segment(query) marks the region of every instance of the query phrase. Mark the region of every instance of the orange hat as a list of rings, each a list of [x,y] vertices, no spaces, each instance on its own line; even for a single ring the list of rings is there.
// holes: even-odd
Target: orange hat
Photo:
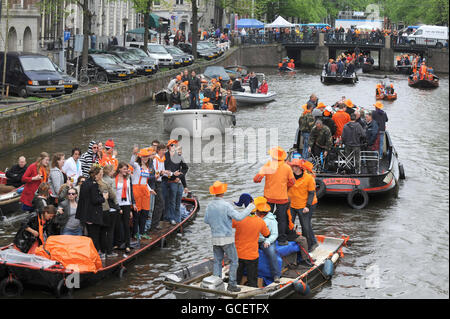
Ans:
[[[134,169],[133,166],[132,166],[129,164],[127,164],[129,170],[133,173]]]
[[[210,194],[214,195],[223,194],[227,191],[227,184],[223,183],[219,181],[215,181],[213,185],[209,187]]]
[[[219,80],[222,80],[223,79],[220,75],[219,78]]]
[[[178,144],[178,140],[172,139],[168,141],[167,146],[167,147],[173,144]]]
[[[317,106],[317,108],[321,109],[319,108],[325,108],[326,106],[323,102],[319,102]]]
[[[345,105],[348,107],[353,108],[354,106],[354,105],[350,99],[348,99],[345,101]]]
[[[281,147],[277,146],[269,150],[269,155],[274,159],[279,160],[277,161],[282,161],[286,159],[287,155],[286,153]]]
[[[303,159],[295,158],[290,162],[287,163],[291,166],[297,166],[302,168],[303,166],[304,161]]]
[[[294,62],[294,59],[290,59],[290,62]]]
[[[392,88],[395,86],[391,83],[390,86]]]
[[[137,156],[142,157],[146,157],[152,155],[151,151],[147,148],[142,148],[144,149],[141,149],[137,155]]]
[[[188,81],[184,81],[183,84],[187,86],[188,86],[189,82]]]
[[[304,162],[302,167],[311,173],[313,173],[313,169],[314,165],[310,162],[308,161],[304,161]]]
[[[305,104],[301,106],[304,111],[308,110],[307,109],[307,104]]]
[[[216,83],[214,82],[218,81],[214,78],[212,78],[211,81],[212,83]]]
[[[105,148],[114,148],[115,144],[113,140],[112,139],[108,139],[105,143]]]
[[[267,204],[267,199],[264,197],[260,196],[255,198],[254,200],[255,210],[254,208],[252,212],[257,212],[255,211],[264,212],[269,212],[271,209],[270,205]]]
[[[182,79],[180,75],[177,75],[176,78],[176,80],[181,81],[181,79]]]
[[[206,97],[201,100],[204,102],[208,102],[211,100],[207,97]]]
[[[384,105],[380,102],[378,101],[374,104],[373,104],[375,107],[379,109],[383,109]]]
[[[327,117],[331,115],[331,113],[327,110],[326,109],[323,113],[324,116]]]

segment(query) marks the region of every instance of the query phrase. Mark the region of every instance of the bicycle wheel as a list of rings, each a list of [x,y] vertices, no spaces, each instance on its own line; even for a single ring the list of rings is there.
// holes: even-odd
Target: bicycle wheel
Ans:
[[[104,72],[100,72],[97,74],[96,81],[99,84],[107,84],[108,82],[108,78],[106,73]]]
[[[84,87],[88,85],[90,81],[89,76],[87,74],[83,73],[79,75],[79,85],[82,87]]]

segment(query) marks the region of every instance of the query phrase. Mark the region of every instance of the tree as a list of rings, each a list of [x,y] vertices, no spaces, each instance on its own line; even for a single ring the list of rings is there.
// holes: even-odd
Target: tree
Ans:
[[[136,11],[138,13],[144,14],[144,51],[148,52],[149,27],[150,29],[150,15],[152,11],[153,0],[131,0],[133,7]]]

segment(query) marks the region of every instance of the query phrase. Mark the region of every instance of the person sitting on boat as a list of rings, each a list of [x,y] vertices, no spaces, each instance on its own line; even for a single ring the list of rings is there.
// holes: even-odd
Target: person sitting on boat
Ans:
[[[342,132],[344,125],[350,121],[350,115],[345,111],[346,109],[346,105],[341,103],[339,103],[337,112],[332,116],[332,118],[336,125],[336,131],[335,135],[334,135],[336,139],[340,138],[342,134]]]
[[[6,178],[7,178],[6,185],[11,186],[15,188],[17,188],[23,185],[22,178],[28,167],[25,156],[20,156],[17,163],[7,170],[5,174]]]
[[[258,78],[257,78],[255,73],[253,72],[250,73],[249,81],[249,85],[251,93],[256,93],[256,92],[258,89]]]
[[[258,88],[257,93],[266,94],[268,93],[268,85],[266,80],[264,79],[263,79],[260,87]]]
[[[224,109],[225,109],[233,113],[235,113],[237,110],[237,103],[235,98],[233,97],[231,89],[228,89],[227,91],[227,95],[225,101]]]
[[[270,207],[265,199],[265,205],[268,207],[262,207],[255,197],[254,203],[256,207],[249,216],[240,221],[232,220],[232,227],[236,229],[235,234],[235,242],[238,258],[237,282],[240,283],[244,274],[245,269],[247,273],[247,286],[253,287],[257,288],[258,263],[259,257],[258,244],[260,235],[267,237],[271,234],[269,229],[263,219],[254,214],[258,209],[258,203],[263,210],[270,211]],[[271,240],[275,241],[276,237]]]
[[[252,180],[256,183],[260,183],[265,177],[264,196],[269,204],[273,213],[274,211],[278,222],[278,245],[288,245],[288,225],[287,211],[289,204],[287,191],[289,187],[293,185],[295,181],[291,167],[284,162],[287,156],[286,152],[280,147],[275,147],[269,150],[269,154],[271,158],[258,172]]]
[[[322,119],[323,124],[327,126],[330,130],[331,135],[334,136],[337,128],[335,123],[332,118],[334,112],[332,107],[331,106],[327,106],[324,111],[323,110],[321,121]]]
[[[332,138],[331,133],[328,127],[324,125],[321,120],[317,120],[313,128],[309,137],[309,143],[308,152],[316,156],[321,156],[322,153],[324,158],[329,154],[327,153],[331,150],[332,144]]]
[[[356,114],[350,115],[351,121],[346,124],[343,129],[342,137],[342,141],[345,146],[344,151],[347,157],[353,153],[353,155],[355,166],[355,171],[358,175],[360,172],[360,167],[359,165],[360,161],[360,157],[361,147],[365,138],[365,133],[363,129],[360,124],[356,122]]]
[[[174,86],[173,89],[172,93],[169,96],[169,106],[170,108],[174,108],[176,110],[181,110],[181,95],[178,89],[178,86]]]
[[[291,70],[295,70],[295,64],[293,59],[290,59],[290,63],[289,61],[288,66]]]
[[[310,252],[317,247],[317,241],[315,237],[311,222],[312,216],[317,205],[316,186],[315,180],[313,176],[307,172],[307,170],[304,165],[306,161],[298,159],[294,159],[288,163],[292,168],[296,180],[294,185],[288,189],[288,193],[290,204],[290,210],[293,224],[298,215],[302,231],[302,235],[306,238],[308,247],[305,248]]]
[[[242,82],[241,84],[242,79],[243,78],[239,77],[238,78],[237,77],[233,83],[232,90],[232,91],[245,92],[245,90],[242,86]]]
[[[210,201],[205,211],[204,222],[210,226],[212,241],[214,258],[213,275],[222,278],[222,263],[224,260],[224,253],[231,260],[229,274],[229,281],[227,290],[233,292],[239,292],[240,288],[237,285],[238,256],[235,244],[235,237],[233,236],[232,225],[233,219],[238,221],[242,220],[250,214],[255,207],[251,201],[244,211],[239,212],[234,209],[232,205],[225,201],[223,198],[227,190],[227,184],[217,181],[209,188],[210,194],[214,196],[214,200]]]
[[[309,138],[311,131],[314,126],[315,120],[312,114],[312,104],[308,103],[307,105],[306,103],[306,109],[300,117],[298,122],[299,124],[299,130],[301,134],[301,136],[303,140],[303,147],[302,158],[307,159],[309,155],[308,150],[308,146]]]
[[[42,212],[36,212],[32,213],[22,225],[19,230],[16,234],[13,242],[15,246],[19,250],[24,253],[33,253],[36,247],[44,244],[46,240],[49,236],[54,235],[51,231],[51,221],[54,217],[56,213],[56,209],[52,204],[43,208]]]
[[[377,97],[381,97],[383,96],[385,92],[384,90],[384,86],[380,83],[378,85],[377,83],[376,90],[376,95]]]
[[[318,100],[319,100],[316,94],[312,93],[314,94],[311,94],[309,99],[307,103],[307,106],[309,103],[312,107],[312,109],[316,108],[318,105]]]
[[[210,104],[210,99],[206,97],[204,99],[203,97],[203,102],[202,109],[207,110],[214,110],[214,106],[211,102]]]
[[[49,202],[50,192],[50,187],[49,183],[44,182],[39,185],[39,186],[33,198],[32,202],[32,206],[33,210],[32,211],[41,213],[44,207],[48,206]]]
[[[259,247],[263,252],[269,261],[269,266],[275,283],[279,283],[281,275],[281,270],[278,263],[276,248],[275,242],[278,236],[278,223],[274,215],[270,211],[270,207],[267,203],[267,199],[263,197],[257,197],[254,201],[256,207],[254,211],[258,217],[262,218],[270,232],[270,236],[264,237],[261,233],[258,240]]]

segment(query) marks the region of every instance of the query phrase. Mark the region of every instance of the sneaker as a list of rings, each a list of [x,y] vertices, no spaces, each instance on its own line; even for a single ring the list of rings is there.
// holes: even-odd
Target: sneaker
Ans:
[[[227,290],[227,291],[232,292],[240,292],[241,290],[242,289],[238,287],[233,285],[228,285]]]
[[[171,220],[170,224],[171,222],[171,225],[176,225],[177,224],[175,220]]]
[[[275,276],[274,278],[274,282],[276,283],[280,283],[280,277],[279,276]]]
[[[279,241],[278,244],[279,246],[283,246],[288,245],[288,241]]]
[[[118,254],[114,252],[110,252],[112,253],[106,254],[107,259],[108,258],[118,257]]]

